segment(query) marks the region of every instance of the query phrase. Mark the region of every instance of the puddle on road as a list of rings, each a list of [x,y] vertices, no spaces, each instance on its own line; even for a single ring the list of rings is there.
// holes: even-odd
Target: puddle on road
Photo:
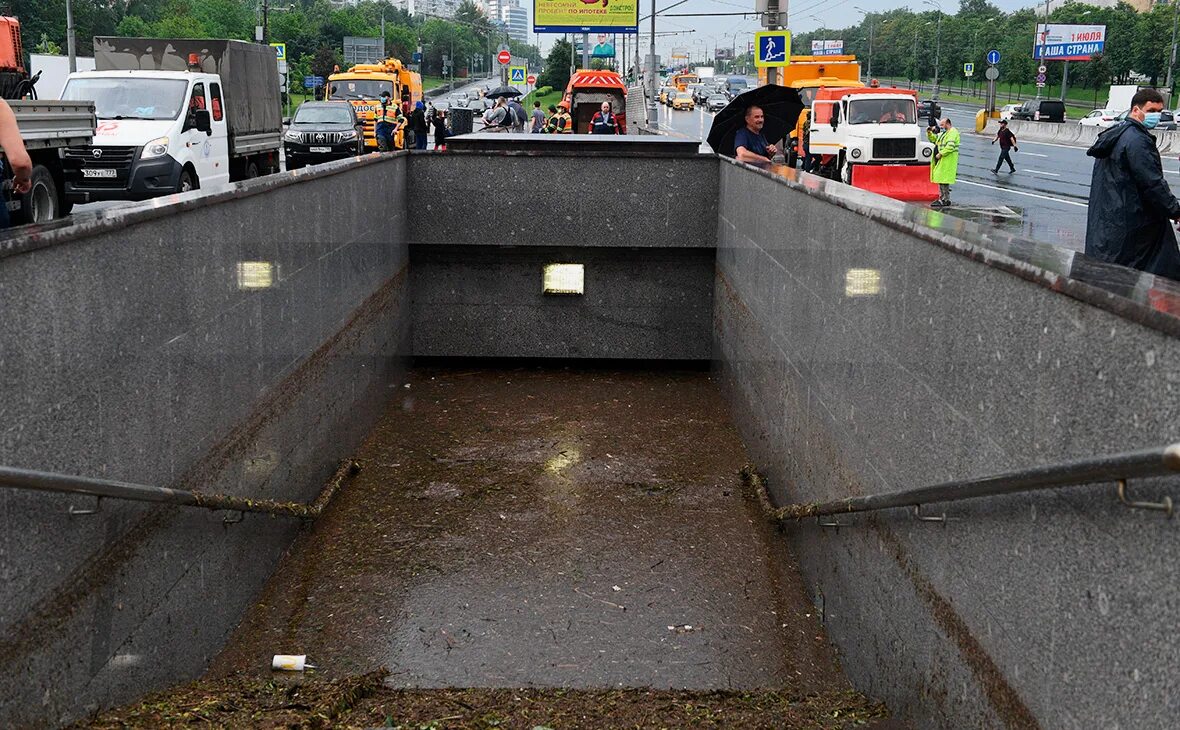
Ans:
[[[788,553],[738,474],[747,457],[719,393],[706,372],[522,369],[498,370],[415,369],[357,455],[363,471],[339,491],[327,512],[290,552],[195,693],[246,695],[274,703],[271,654],[306,654],[320,669],[313,675],[279,678],[288,691],[331,694],[368,676],[364,713],[392,703],[407,717],[456,714],[455,728],[485,712],[519,718],[521,692],[503,692],[501,688],[530,687],[528,706],[559,715],[580,708],[563,727],[596,726],[584,713],[598,706],[601,717],[650,717],[639,726],[701,724],[692,716],[661,715],[697,703],[750,727],[843,726],[853,718],[880,718],[885,711],[851,690]]]

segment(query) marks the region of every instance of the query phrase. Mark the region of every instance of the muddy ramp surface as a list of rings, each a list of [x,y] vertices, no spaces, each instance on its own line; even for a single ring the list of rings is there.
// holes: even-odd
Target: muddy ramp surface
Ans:
[[[493,688],[534,688],[543,707],[545,687],[582,691],[547,695],[556,702],[611,714],[634,704],[664,725],[692,721],[693,714],[666,718],[651,703],[680,712],[695,700],[665,689],[738,692],[709,700],[742,702],[756,715],[766,708],[765,727],[787,721],[796,710],[841,725],[852,709],[874,717],[882,711],[851,692],[785,547],[785,541],[771,529],[738,474],[747,457],[719,393],[706,372],[521,369],[419,369],[392,389],[390,408],[356,456],[363,470],[339,491],[329,509],[290,552],[209,673],[203,692],[210,698],[250,686],[258,696],[309,688],[381,676],[376,692],[412,708],[439,702],[461,713],[489,702],[509,718],[522,696]],[[275,653],[306,654],[316,673],[271,683],[270,658]],[[594,693],[613,688],[641,688],[621,700]],[[462,688],[426,695],[421,688]]]

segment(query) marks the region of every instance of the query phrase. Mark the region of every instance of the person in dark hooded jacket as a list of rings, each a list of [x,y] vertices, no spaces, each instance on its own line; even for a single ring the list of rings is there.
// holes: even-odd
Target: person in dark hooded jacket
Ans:
[[[1171,222],[1180,218],[1180,205],[1163,176],[1161,160],[1154,138],[1149,132],[1158,122],[1163,105],[1162,96],[1154,90],[1147,89],[1136,92],[1126,121],[1103,132],[1086,154],[1095,158],[1090,192],[1085,253],[1097,259],[1180,280],[1180,254]]]

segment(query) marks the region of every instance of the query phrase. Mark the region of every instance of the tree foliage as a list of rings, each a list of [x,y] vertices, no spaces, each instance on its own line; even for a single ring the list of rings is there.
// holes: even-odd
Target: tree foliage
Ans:
[[[549,86],[555,89],[564,91],[568,85],[570,77],[571,60],[573,51],[573,46],[569,41],[562,38],[555,43],[544,63],[544,70],[538,79],[538,86]]]
[[[793,53],[808,54],[812,39],[843,39],[845,52],[857,55],[863,66],[868,66],[871,27],[872,42],[871,67],[874,76],[928,80],[934,78],[936,57],[940,80],[961,78],[964,63],[975,63],[977,80],[986,66],[986,53],[993,48],[1001,52],[1000,82],[1033,83],[1039,63],[1032,58],[1034,27],[1045,19],[1030,8],[1006,14],[986,0],[962,0],[957,14],[941,13],[933,9],[916,12],[905,8],[867,15],[856,25],[839,29],[823,29],[795,35]],[[1072,85],[1098,89],[1112,82],[1128,82],[1135,74],[1162,84],[1169,61],[1174,8],[1166,4],[1158,4],[1148,13],[1138,13],[1124,1],[1112,8],[1102,8],[1070,2],[1052,11],[1049,22],[1107,26],[1105,53],[1088,61],[1070,62],[1069,71]],[[1059,84],[1064,63],[1055,61],[1046,63],[1048,83]]]

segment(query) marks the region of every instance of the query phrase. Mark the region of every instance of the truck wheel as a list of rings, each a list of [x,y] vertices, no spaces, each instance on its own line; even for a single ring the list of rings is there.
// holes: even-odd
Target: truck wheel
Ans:
[[[246,165],[244,179],[252,179],[259,176],[259,169],[257,163],[253,160],[249,160]]]
[[[182,193],[194,190],[199,189],[199,181],[193,172],[186,168],[182,172],[178,186],[177,192]]]
[[[799,157],[797,153],[794,149],[788,149],[787,153],[786,162],[787,166],[793,168],[797,167],[799,162]]]
[[[852,185],[852,172],[853,164],[849,162],[845,162],[842,169],[841,176],[841,181],[848,185]]]
[[[61,208],[56,185],[52,174],[49,169],[42,165],[35,165],[31,175],[31,187],[29,192],[20,196],[21,209],[18,217],[20,223],[43,223],[65,215]]]

